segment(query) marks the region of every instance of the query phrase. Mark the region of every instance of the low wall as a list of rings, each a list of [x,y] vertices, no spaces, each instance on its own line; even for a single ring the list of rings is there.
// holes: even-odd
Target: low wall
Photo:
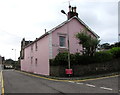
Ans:
[[[119,67],[120,63],[120,57],[119,59],[115,59],[109,62],[101,63],[92,64],[86,65],[72,65],[71,67],[73,70],[73,76],[72,74],[73,77],[82,76],[96,75],[101,74],[109,73],[116,72],[120,71],[120,65]],[[50,75],[52,76],[56,76],[63,77],[67,76],[65,73],[65,69],[69,66],[50,66]]]

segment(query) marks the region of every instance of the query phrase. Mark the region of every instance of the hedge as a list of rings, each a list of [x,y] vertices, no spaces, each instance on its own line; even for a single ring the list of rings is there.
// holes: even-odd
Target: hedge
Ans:
[[[110,61],[114,59],[115,58],[120,58],[120,47],[116,47],[114,48],[113,48],[107,51],[104,51],[96,52],[94,56],[89,56],[81,55],[78,53],[74,54],[70,54],[70,59],[71,65],[84,65],[96,63],[100,63]],[[55,66],[60,65],[64,65],[62,66],[66,65],[64,66],[68,65],[68,53],[66,52],[62,53],[60,53],[54,58],[56,59],[50,59],[50,65]]]
[[[120,56],[120,47],[114,47],[108,51],[111,53],[112,53],[114,58],[119,58]]]

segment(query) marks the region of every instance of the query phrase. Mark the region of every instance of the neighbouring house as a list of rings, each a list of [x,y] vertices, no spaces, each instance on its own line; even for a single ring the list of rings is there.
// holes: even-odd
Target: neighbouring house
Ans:
[[[21,44],[21,57],[20,55],[21,70],[24,71],[30,72],[38,74],[46,75],[50,75],[50,70],[49,59],[53,59],[59,52],[63,52],[68,50],[67,36],[69,35],[69,43],[70,49],[70,53],[75,53],[79,52],[79,53],[83,51],[82,45],[79,45],[78,42],[80,42],[76,39],[75,35],[79,32],[86,28],[87,29],[86,33],[87,33],[93,37],[96,38],[98,38],[98,35],[94,32],[78,17],[78,13],[76,11],[76,7],[73,7],[69,6],[68,19],[68,20],[60,24],[49,31],[45,33],[45,34],[33,41],[25,41],[25,37],[22,41]],[[68,33],[69,31],[69,34]]]
[[[0,56],[0,64],[3,64],[4,62],[4,57]]]
[[[0,64],[2,64],[2,57],[0,55]]]

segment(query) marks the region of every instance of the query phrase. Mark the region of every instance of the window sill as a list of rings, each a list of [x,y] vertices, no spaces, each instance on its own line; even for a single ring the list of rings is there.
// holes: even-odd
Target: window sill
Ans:
[[[58,51],[61,52],[67,52],[68,51],[67,47],[59,47]]]
[[[67,47],[58,47],[62,49],[67,49]]]

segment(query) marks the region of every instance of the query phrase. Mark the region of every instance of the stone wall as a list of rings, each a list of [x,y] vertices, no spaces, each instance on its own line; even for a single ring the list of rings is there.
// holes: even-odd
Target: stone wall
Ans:
[[[72,74],[73,77],[84,76],[95,75],[109,73],[116,72],[120,72],[120,65],[119,67],[120,63],[120,57],[119,59],[115,59],[109,62],[101,63],[92,64],[86,65],[73,65],[71,66],[73,70],[73,76]],[[69,76],[65,74],[65,68],[66,70],[67,66],[50,66],[50,75],[53,76],[54,76],[64,77]]]

